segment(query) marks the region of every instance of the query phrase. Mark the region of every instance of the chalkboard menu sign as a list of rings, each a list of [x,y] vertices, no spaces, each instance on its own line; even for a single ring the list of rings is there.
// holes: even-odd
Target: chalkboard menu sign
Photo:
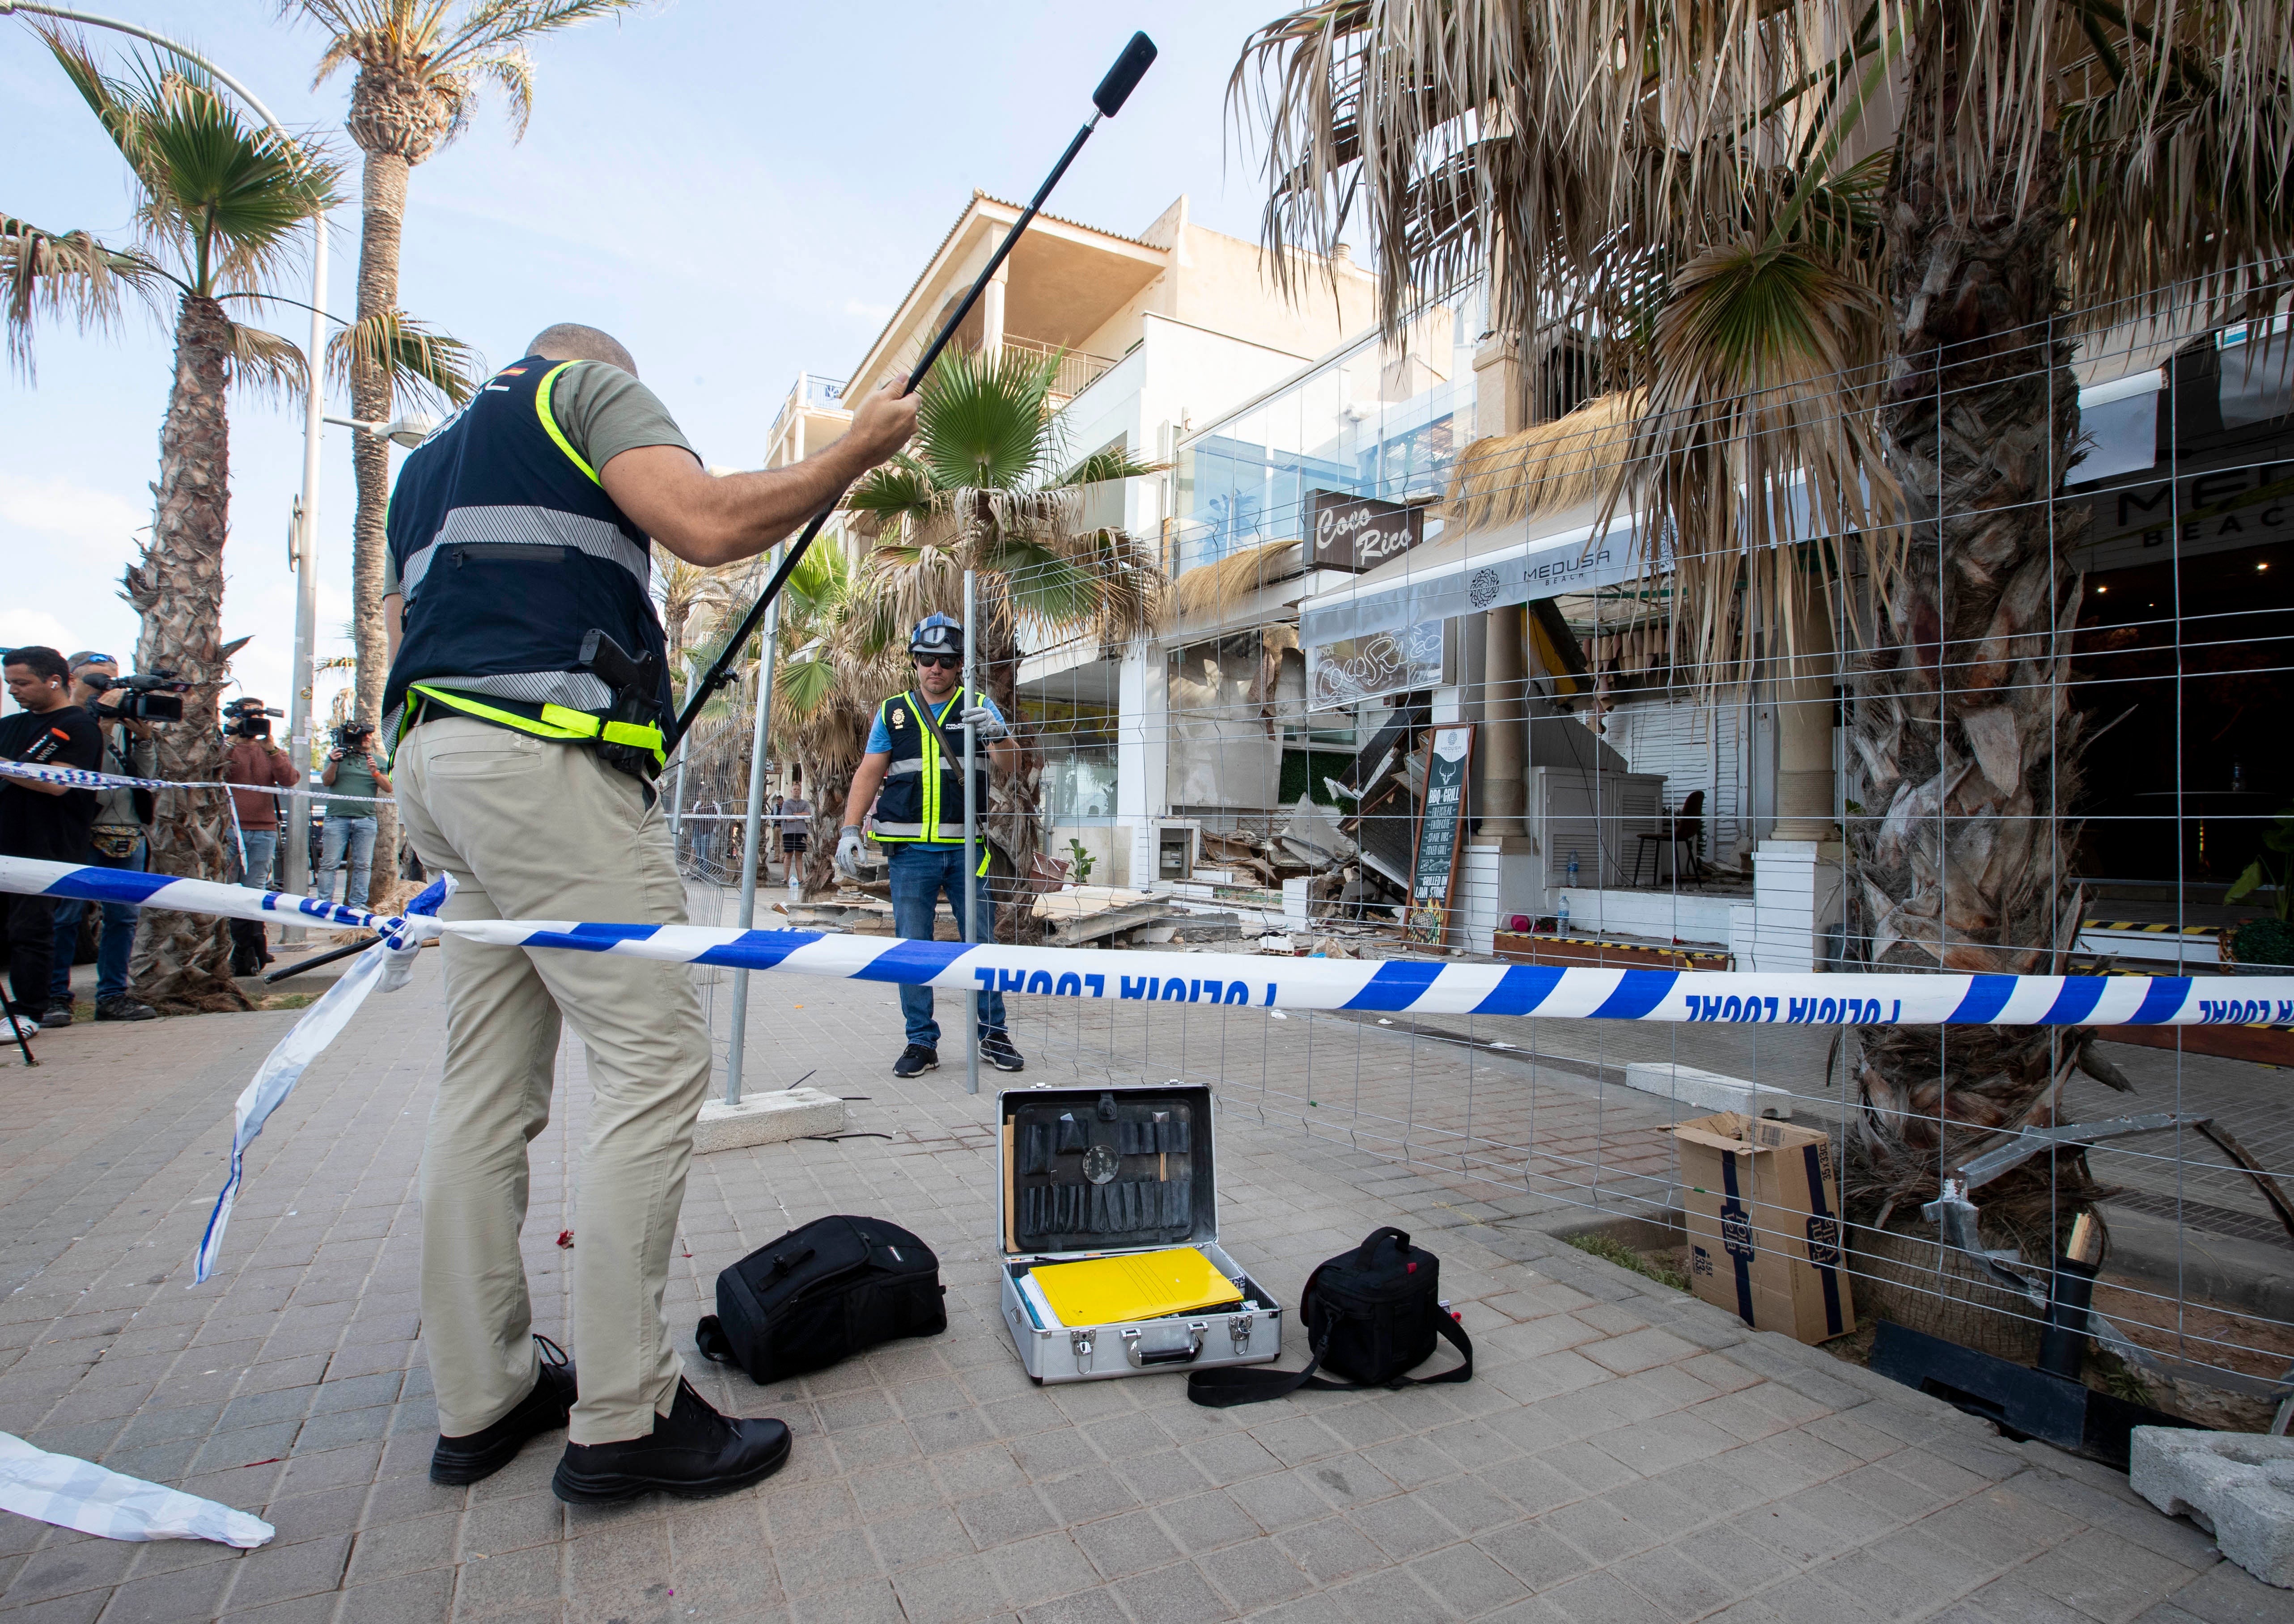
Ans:
[[[1424,800],[1420,811],[1414,852],[1406,934],[1411,941],[1439,945],[1445,941],[1464,831],[1474,727],[1469,724],[1436,728],[1429,741]]]
[[[1307,493],[1307,522],[1314,567],[1363,572],[1420,545],[1424,537],[1422,508],[1317,490]]]

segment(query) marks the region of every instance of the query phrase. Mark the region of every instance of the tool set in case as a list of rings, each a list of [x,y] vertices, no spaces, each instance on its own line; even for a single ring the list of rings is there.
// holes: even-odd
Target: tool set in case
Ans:
[[[999,1093],[1003,1221],[1002,1312],[1027,1371],[1039,1384],[1267,1362],[1280,1356],[1282,1312],[1273,1296],[1249,1277],[1218,1246],[1212,1096],[1208,1086],[1173,1085],[1108,1090],[1029,1088]],[[1175,1255],[1212,1282],[1203,1304],[1189,1311],[1123,1313],[1126,1291],[1135,1290],[1142,1309],[1158,1307],[1146,1287],[1160,1262]],[[1053,1297],[1113,1305],[1116,1311],[1088,1324],[1068,1323],[1053,1306]],[[1068,1273],[1080,1289],[1045,1292],[1059,1267],[1097,1259],[1101,1265]]]

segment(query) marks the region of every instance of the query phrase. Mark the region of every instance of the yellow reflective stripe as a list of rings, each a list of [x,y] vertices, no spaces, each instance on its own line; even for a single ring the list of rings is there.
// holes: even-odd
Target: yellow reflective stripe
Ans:
[[[595,739],[646,749],[659,759],[666,761],[665,741],[659,727],[604,719],[594,715],[545,702],[539,719],[500,709],[468,696],[417,683],[409,685],[411,691],[460,710],[533,735],[556,740],[585,741]]]
[[[923,718],[920,714],[917,719],[922,737],[924,781],[924,798],[921,816],[923,829],[936,832],[940,826],[940,787],[939,752],[937,735],[932,728],[922,726]],[[916,709],[913,698],[904,695],[904,700],[914,712]]]
[[[558,364],[545,374],[537,388],[535,398],[538,416],[541,425],[552,441],[593,483],[600,483],[597,473],[572,447],[555,420],[551,407],[553,386],[561,373],[578,362],[569,361]]]
[[[508,727],[546,738],[587,738],[594,734],[594,724],[590,733],[566,730],[546,720],[549,710],[559,710],[561,714],[595,723],[593,719],[554,706],[544,706],[545,719],[538,720],[490,706],[476,699],[418,683],[410,685],[413,690],[448,707],[498,723]]]

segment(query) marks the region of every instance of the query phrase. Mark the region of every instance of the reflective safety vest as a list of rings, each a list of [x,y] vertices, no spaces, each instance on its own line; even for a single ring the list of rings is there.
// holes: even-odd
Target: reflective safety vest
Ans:
[[[386,684],[382,744],[393,752],[406,730],[432,705],[553,741],[630,744],[665,759],[663,721],[672,709],[665,639],[648,593],[651,566],[647,538],[615,505],[552,417],[551,388],[573,364],[527,356],[490,378],[465,408],[404,460],[390,500],[386,537],[404,600],[401,644]],[[616,695],[602,678],[577,668],[583,638],[591,628],[603,629],[635,658],[654,654],[662,675],[651,722],[611,720]]]
[[[878,711],[891,738],[891,760],[876,805],[874,838],[882,843],[961,843],[964,838],[964,778],[961,757],[948,759],[931,728],[923,723],[927,702],[912,689],[885,700]],[[959,751],[963,743],[960,718],[968,702],[960,686],[933,714]],[[988,747],[980,747],[974,779],[978,808],[983,819],[988,802]]]

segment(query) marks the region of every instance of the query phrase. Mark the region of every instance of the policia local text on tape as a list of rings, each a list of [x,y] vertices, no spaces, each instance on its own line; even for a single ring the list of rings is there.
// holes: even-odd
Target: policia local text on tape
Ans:
[[[541,917],[687,923],[667,824],[652,792],[672,706],[663,635],[648,594],[651,540],[704,567],[750,558],[780,540],[910,437],[917,408],[899,378],[861,403],[845,436],[793,467],[711,477],[619,343],[596,329],[565,324],[544,331],[404,461],[389,503],[385,608],[393,654],[382,732],[409,836],[423,861],[457,881],[446,919]],[[668,1262],[711,1055],[691,978],[681,967],[449,939],[443,944],[449,1027],[444,1068],[424,1157],[421,1320],[441,1418],[433,1480],[473,1482],[501,1467],[532,1435],[569,1426],[554,1487],[568,1501],[618,1500],[655,1488],[704,1494],[758,1482],[786,1459],[790,1433],[778,1420],[722,1418],[685,1383],[662,1311]],[[518,1246],[528,1184],[527,1143],[546,1125],[561,1021],[587,1045],[592,1089],[582,1155],[581,1245],[573,1255],[574,1363],[541,1357]]]

